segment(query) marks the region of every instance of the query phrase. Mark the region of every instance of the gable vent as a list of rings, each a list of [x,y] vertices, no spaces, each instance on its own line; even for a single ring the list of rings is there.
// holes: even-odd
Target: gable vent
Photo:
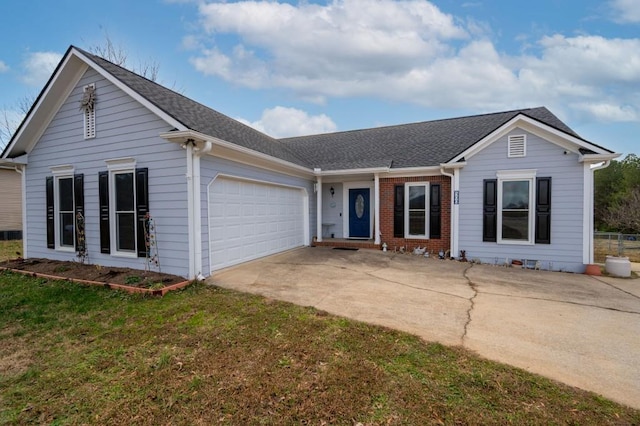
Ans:
[[[508,157],[526,157],[526,135],[513,135],[508,137]]]
[[[84,138],[87,139],[95,138],[96,134],[95,129],[95,111],[85,111],[84,116]]]

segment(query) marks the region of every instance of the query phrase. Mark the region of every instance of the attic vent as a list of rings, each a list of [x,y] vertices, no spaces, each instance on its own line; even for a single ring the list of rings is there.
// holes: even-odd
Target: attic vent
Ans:
[[[526,157],[526,135],[513,135],[508,138],[508,158],[515,157]]]
[[[95,121],[95,102],[96,98],[95,93],[95,84],[91,84],[84,87],[83,97],[81,103],[81,109],[84,115],[84,139],[88,139],[95,138],[96,134]]]

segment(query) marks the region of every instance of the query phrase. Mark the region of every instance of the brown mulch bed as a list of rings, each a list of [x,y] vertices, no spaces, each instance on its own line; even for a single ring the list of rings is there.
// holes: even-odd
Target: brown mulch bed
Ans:
[[[60,261],[36,258],[16,259],[0,262],[1,267],[41,274],[73,279],[117,284],[140,288],[160,288],[183,282],[184,278],[179,276],[152,271],[147,271],[128,268],[83,264],[71,261]]]

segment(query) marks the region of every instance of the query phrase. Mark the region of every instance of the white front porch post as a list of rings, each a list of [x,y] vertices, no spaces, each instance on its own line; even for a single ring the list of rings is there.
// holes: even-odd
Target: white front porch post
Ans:
[[[374,224],[375,222],[374,231],[374,244],[379,245],[380,243],[380,234],[381,236],[380,227],[380,198],[379,200],[380,191],[379,174],[375,172],[374,177]]]
[[[316,190],[317,208],[317,233],[316,242],[322,242],[322,176],[317,176]],[[315,169],[318,173],[321,169]]]
[[[459,229],[459,194],[460,169],[456,168],[453,172],[453,178],[451,179],[452,191],[452,209],[450,229],[451,238],[450,245],[451,248],[450,257],[457,257],[459,252],[459,237],[458,233]]]

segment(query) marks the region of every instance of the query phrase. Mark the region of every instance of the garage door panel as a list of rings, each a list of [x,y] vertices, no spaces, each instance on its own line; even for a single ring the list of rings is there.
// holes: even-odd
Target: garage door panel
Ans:
[[[300,246],[304,243],[303,193],[300,189],[240,180],[225,177],[216,179],[211,186],[209,193],[209,222],[210,250],[212,261],[212,270],[218,269]]]

